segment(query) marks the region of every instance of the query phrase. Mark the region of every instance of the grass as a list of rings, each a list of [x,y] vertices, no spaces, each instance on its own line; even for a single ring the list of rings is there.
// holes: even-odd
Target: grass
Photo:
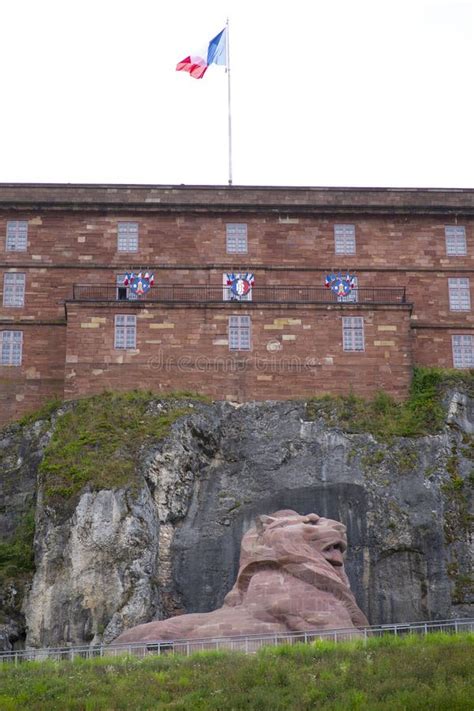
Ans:
[[[408,399],[403,402],[398,402],[384,392],[378,393],[373,400],[365,400],[352,394],[337,397],[327,396],[313,398],[308,401],[306,407],[306,416],[311,420],[321,417],[331,426],[339,426],[348,432],[359,433],[369,433],[381,440],[389,440],[396,436],[413,437],[434,434],[441,431],[445,423],[445,411],[442,404],[443,394],[451,387],[461,387],[474,396],[474,372],[433,368],[416,367],[414,372]]]
[[[54,413],[64,402],[59,398],[55,397],[47,401],[38,409],[24,415],[19,421],[19,426],[27,426],[39,420],[49,420]]]
[[[46,503],[57,509],[63,508],[66,503],[69,511],[80,491],[86,486],[94,490],[117,488],[126,486],[135,487],[138,481],[138,456],[144,444],[162,439],[168,434],[171,426],[176,420],[192,411],[188,402],[181,405],[180,400],[189,400],[191,394],[181,393],[158,400],[157,396],[149,392],[134,391],[125,393],[106,393],[80,400],[57,420],[53,435],[39,467]]]
[[[401,638],[389,636],[378,639],[369,639],[365,647],[362,642],[342,643],[320,642],[313,644],[265,648],[255,655],[220,652],[199,653],[187,658],[167,656],[138,659],[128,656],[73,662],[29,662],[18,666],[6,665],[0,668],[0,711],[31,709],[38,711],[118,711],[123,709],[163,711],[168,708],[177,711],[314,711],[356,711],[403,711],[415,709],[419,711],[472,711],[474,698],[474,635],[463,634],[455,636],[434,634],[425,638],[416,636]]]

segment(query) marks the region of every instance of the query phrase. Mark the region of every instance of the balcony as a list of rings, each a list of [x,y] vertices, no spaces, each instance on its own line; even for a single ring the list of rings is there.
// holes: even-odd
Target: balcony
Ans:
[[[178,284],[152,286],[145,295],[139,297],[131,293],[126,287],[83,284],[74,284],[72,302],[117,302],[124,301],[132,303],[163,304],[169,303],[190,304],[213,304],[235,302],[259,304],[335,304],[339,303],[385,305],[406,304],[405,287],[371,287],[355,288],[347,297],[338,297],[329,289],[319,286],[253,286],[250,298],[233,298],[229,289],[220,285],[198,285],[194,286]]]

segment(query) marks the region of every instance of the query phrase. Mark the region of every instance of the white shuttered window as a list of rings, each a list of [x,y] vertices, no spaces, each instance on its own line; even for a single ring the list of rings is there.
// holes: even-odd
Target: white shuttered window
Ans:
[[[134,252],[138,251],[138,223],[130,222],[118,222],[118,239],[117,250],[123,252]]]
[[[228,254],[237,253],[247,253],[248,249],[248,239],[247,224],[226,224],[226,250]]]
[[[448,280],[449,286],[449,302],[451,311],[469,311],[471,307],[470,304],[470,283],[468,278],[451,278]]]
[[[453,256],[462,256],[467,254],[465,226],[445,226],[446,254]]]
[[[27,247],[28,227],[28,221],[7,221],[6,246],[6,251],[26,251]]]
[[[364,323],[362,317],[343,317],[343,351],[364,351],[365,347],[364,340]]]
[[[474,336],[470,335],[454,335],[452,338],[453,364],[454,368],[474,368]]]
[[[117,286],[116,299],[119,300],[135,300],[138,298],[136,294],[132,292],[130,288],[124,285],[125,273],[121,274],[116,274],[116,288]]]
[[[136,316],[132,315],[115,315],[115,349],[136,349]]]
[[[228,336],[229,344],[229,350],[251,350],[251,321],[250,316],[243,315],[229,316]]]
[[[4,273],[3,290],[3,306],[10,307],[24,307],[25,282],[25,273]]]
[[[6,366],[20,366],[22,362],[22,351],[23,331],[2,331],[0,334],[1,358],[0,364]]]
[[[355,226],[348,224],[339,224],[334,226],[335,254],[355,254],[356,250],[355,231]]]

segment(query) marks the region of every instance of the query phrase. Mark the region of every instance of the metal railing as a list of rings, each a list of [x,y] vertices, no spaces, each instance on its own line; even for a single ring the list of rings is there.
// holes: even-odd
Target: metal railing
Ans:
[[[221,303],[226,301],[239,302],[238,298],[233,299],[229,289],[220,285],[197,285],[193,286],[180,284],[160,285],[151,287],[146,295],[136,296],[127,287],[84,284],[74,284],[72,300],[82,302],[92,301],[113,302],[119,301],[157,303]],[[273,286],[253,286],[251,293],[251,301],[255,303],[270,303],[329,304],[333,303],[386,304],[406,304],[405,287],[365,287],[353,289],[347,297],[339,297],[329,289],[319,286],[295,286],[275,285]],[[248,303],[243,298],[241,303]]]
[[[391,624],[359,628],[342,628],[327,630],[317,630],[298,633],[293,632],[269,634],[181,640],[164,640],[146,643],[97,645],[55,648],[30,649],[7,652],[0,652],[0,662],[17,664],[28,661],[57,660],[72,661],[77,658],[90,659],[98,657],[129,655],[144,657],[148,655],[177,654],[188,656],[199,651],[225,650],[253,653],[265,646],[291,645],[299,643],[310,643],[320,641],[339,642],[343,641],[358,640],[365,644],[369,638],[387,635],[401,636],[414,634],[427,635],[434,632],[441,632],[454,634],[462,632],[474,632],[474,617],[449,620]]]

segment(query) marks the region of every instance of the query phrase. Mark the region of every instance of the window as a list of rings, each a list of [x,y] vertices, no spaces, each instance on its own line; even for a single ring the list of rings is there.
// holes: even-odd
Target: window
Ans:
[[[22,350],[23,332],[19,331],[4,331],[0,333],[1,357],[0,365],[11,366],[20,366],[22,361]]]
[[[6,248],[7,251],[26,251],[27,247],[28,225],[28,221],[7,221]]]
[[[346,225],[340,224],[334,226],[335,252],[337,254],[355,254],[356,250],[355,235],[355,225]]]
[[[343,351],[364,351],[364,325],[362,317],[343,317]]]
[[[470,335],[454,335],[452,338],[453,364],[454,368],[474,368],[474,336]]]
[[[121,274],[116,274],[116,300],[135,300],[138,298],[137,295],[132,292],[129,287],[124,285],[125,273]]]
[[[127,252],[134,252],[138,251],[138,223],[130,222],[118,222],[118,245],[117,247],[118,251]]]
[[[237,301],[252,301],[252,289],[249,290],[247,294],[243,294],[240,296],[236,295],[232,292],[231,287],[227,285],[227,273],[223,273],[223,300],[226,301],[236,300]]]
[[[351,302],[353,303],[358,301],[358,278],[353,276],[354,286],[350,293],[346,296],[338,296],[337,299],[338,302]]]
[[[226,224],[226,247],[227,253],[247,253],[248,249],[247,228],[247,224]]]
[[[25,280],[25,273],[4,273],[3,292],[3,306],[18,307],[24,307]]]
[[[462,256],[467,254],[465,228],[456,226],[445,226],[446,254],[454,256]]]
[[[115,349],[136,349],[136,316],[120,315],[115,315]]]
[[[448,280],[449,284],[449,296],[450,310],[455,311],[470,311],[470,287],[468,278],[451,278]]]
[[[243,315],[229,316],[229,326],[228,330],[229,340],[229,350],[251,350],[251,320],[249,316]]]

